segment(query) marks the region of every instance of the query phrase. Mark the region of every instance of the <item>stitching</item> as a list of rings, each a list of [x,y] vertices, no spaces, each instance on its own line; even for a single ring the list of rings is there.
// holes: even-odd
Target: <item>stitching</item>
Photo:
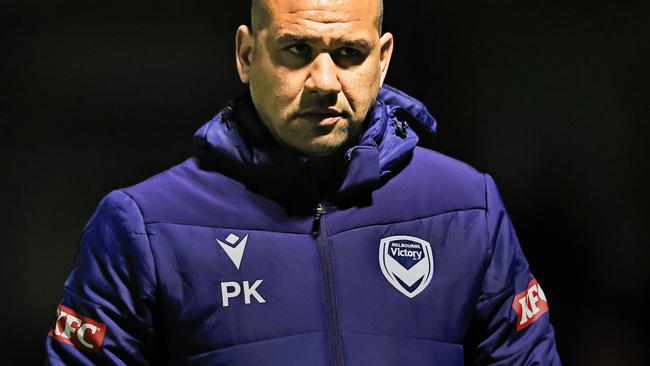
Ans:
[[[324,334],[327,332],[320,330],[316,331],[309,331],[303,332],[287,335],[281,336],[262,339],[254,341],[247,342],[235,344],[223,347],[219,347],[208,351],[183,356],[186,357],[193,357],[201,355],[205,355],[211,353],[220,351],[234,348],[236,347],[252,345],[258,343],[270,341],[277,340],[285,338],[295,337],[304,335],[321,333]]]
[[[251,229],[239,227],[212,226],[206,225],[199,225],[183,223],[161,222],[149,222],[144,225],[170,225],[187,226],[205,228],[224,230],[250,231],[255,232],[267,232],[283,234],[304,235],[308,236],[312,234],[305,232],[304,233],[300,232],[290,232],[260,229]]]
[[[153,250],[151,243],[149,239],[149,235],[146,231],[144,220],[144,214],[141,207],[133,197],[128,193],[124,191],[120,190],[120,192],[127,196],[131,200],[138,210],[142,219],[143,227],[145,230],[146,239],[148,248],[151,254],[154,267],[154,273],[155,279],[154,290],[158,293],[160,278],[158,264],[158,259],[156,255]]]
[[[486,261],[485,270],[483,271],[481,287],[482,288],[489,270],[496,247],[496,242],[492,240],[490,232],[490,228],[489,215],[490,211],[489,202],[489,197],[488,176],[483,172],[484,188],[485,191],[484,196],[486,210],[485,211],[485,226],[487,245],[486,245],[488,253],[486,253]],[[487,295],[486,300],[493,298]],[[482,301],[479,296],[479,303]],[[495,297],[499,294],[497,294],[492,297]]]
[[[415,337],[409,337],[390,335],[382,335],[367,333],[357,332],[345,331],[340,334],[345,334],[360,335],[378,337],[392,338],[403,339],[416,340],[434,342],[447,344],[457,346],[462,346],[462,344],[435,339]]]
[[[87,298],[78,293],[73,289],[69,286],[64,286],[64,299],[67,297],[74,297],[76,300],[86,304],[86,305],[91,307],[100,309],[107,315],[108,319],[117,323],[118,328],[123,329],[123,325],[122,327],[117,321],[119,319],[128,322],[133,320],[129,318],[120,313],[117,305],[113,303],[109,303],[112,305],[116,305],[114,309]],[[97,319],[92,315],[87,312],[83,312],[84,316],[92,318],[98,321],[107,322],[102,319]],[[153,331],[156,329],[150,326],[146,326],[147,331]],[[71,304],[67,307],[74,307]],[[59,304],[63,304],[62,300]]]
[[[431,218],[448,214],[467,211],[478,210],[487,210],[483,207],[472,207],[468,208],[451,210],[424,216],[407,219],[403,220],[386,222],[387,223],[381,223],[369,224],[343,230],[335,233],[331,233],[330,236],[336,235],[350,231],[375,226],[391,225]],[[293,232],[272,230],[260,229],[252,229],[240,227],[211,226],[207,225],[200,225],[184,223],[162,222],[145,222],[145,225],[173,225],[197,227],[225,230],[232,230],[260,232],[265,232],[285,234],[304,235],[310,236],[311,234],[307,232]]]
[[[494,233],[495,237],[493,238],[490,232],[490,228],[489,217],[490,213],[489,202],[489,194],[488,179],[486,175],[487,174],[483,174],[484,181],[485,197],[485,205],[486,209],[485,212],[486,226],[486,230],[488,242],[488,248],[490,251],[488,258],[488,267],[486,267],[486,273],[487,275],[487,270],[492,262],[493,256],[496,250],[496,243],[497,239],[496,236],[498,229],[502,223],[502,216],[500,215],[497,222],[496,229]]]
[[[516,283],[516,279],[523,274],[526,274],[530,272],[530,267],[527,265],[520,271],[513,276],[513,280],[508,283],[502,290],[496,293],[492,294],[484,294],[479,297],[478,303],[483,303],[481,302],[489,301],[493,299],[503,295],[509,292],[513,293],[511,295],[516,293],[516,289],[515,287]]]
[[[451,210],[431,215],[419,217],[397,221],[392,221],[387,223],[371,224],[359,226],[341,231],[330,235],[333,236],[338,235],[344,233],[355,230],[369,227],[376,226],[390,225],[404,223],[412,221],[416,221],[445,215],[455,213],[467,211],[478,210],[486,210],[481,207],[472,207],[474,208],[459,209]]]

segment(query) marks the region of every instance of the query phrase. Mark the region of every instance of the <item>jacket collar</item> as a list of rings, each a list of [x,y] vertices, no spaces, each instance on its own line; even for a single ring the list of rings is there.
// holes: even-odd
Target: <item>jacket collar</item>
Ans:
[[[227,175],[244,183],[251,189],[294,206],[286,201],[310,202],[321,198],[312,190],[314,183],[311,179],[309,159],[299,155],[278,143],[257,117],[250,95],[246,94],[232,101],[210,121],[204,125],[195,133],[194,140],[199,157]],[[363,133],[359,143],[346,152],[339,172],[337,187],[331,198],[340,200],[370,191],[399,171],[407,161],[418,142],[418,138],[411,125],[417,125],[419,133],[436,133],[436,121],[421,102],[390,86],[384,84],[366,119]]]

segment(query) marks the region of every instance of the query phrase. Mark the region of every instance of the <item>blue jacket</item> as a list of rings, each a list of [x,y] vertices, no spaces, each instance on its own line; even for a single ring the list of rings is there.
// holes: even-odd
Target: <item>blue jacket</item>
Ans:
[[[84,230],[75,266],[65,284],[64,296],[47,340],[47,357],[50,364],[297,365],[499,365],[559,365],[545,294],[532,275],[492,179],[463,163],[418,145],[418,138],[435,132],[436,122],[420,102],[391,87],[384,86],[365,123],[364,134],[331,175],[333,183],[323,187],[315,177],[313,163],[280,146],[256,118],[249,95],[236,99],[195,134],[198,155],[137,185],[112,192],[105,197]]]

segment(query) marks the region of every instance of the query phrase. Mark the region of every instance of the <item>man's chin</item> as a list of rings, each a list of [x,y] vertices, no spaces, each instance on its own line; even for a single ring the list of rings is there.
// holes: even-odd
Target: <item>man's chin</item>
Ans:
[[[309,157],[325,157],[343,153],[341,150],[348,146],[346,138],[336,138],[333,136],[320,136],[318,137],[292,144],[292,148],[302,155]]]

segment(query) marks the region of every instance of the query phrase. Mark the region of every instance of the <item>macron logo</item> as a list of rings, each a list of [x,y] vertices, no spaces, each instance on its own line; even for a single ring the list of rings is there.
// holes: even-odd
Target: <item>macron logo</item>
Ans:
[[[239,297],[240,293],[244,298],[244,304],[247,305],[251,304],[253,298],[258,304],[266,303],[266,300],[261,296],[257,290],[263,281],[261,279],[253,281],[244,281],[241,283],[234,281],[226,281],[220,283],[221,289],[222,307],[230,307],[230,300]],[[225,240],[225,243],[218,239],[217,240],[218,243],[231,260],[239,271],[246,244],[247,244],[248,234],[240,239],[237,235],[230,233]]]
[[[221,240],[217,239],[217,241],[236,267],[239,270],[240,266],[245,248],[247,243],[248,235],[244,236],[244,237],[241,241],[239,237],[231,233],[225,240],[227,243],[222,242]]]

